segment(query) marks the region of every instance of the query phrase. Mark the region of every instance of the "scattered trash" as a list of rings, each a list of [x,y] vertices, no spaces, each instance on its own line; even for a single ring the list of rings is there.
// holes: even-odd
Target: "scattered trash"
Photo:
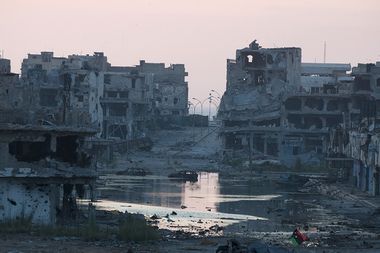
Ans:
[[[151,216],[150,219],[154,220],[161,219],[158,215],[155,214]]]
[[[217,225],[214,225],[209,228],[211,231],[218,232],[223,231],[224,228],[223,227],[216,224]]]
[[[292,243],[292,244],[297,246],[301,244],[305,241],[309,240],[307,236],[300,232],[298,228],[296,229],[295,229],[291,237],[290,238],[290,239]]]

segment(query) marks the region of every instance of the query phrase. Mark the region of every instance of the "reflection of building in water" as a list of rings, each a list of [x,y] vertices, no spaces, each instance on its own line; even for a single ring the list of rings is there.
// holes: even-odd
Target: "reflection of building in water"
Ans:
[[[194,183],[188,182],[182,186],[182,204],[194,210],[203,211],[207,209],[212,209],[212,211],[216,211],[219,201],[220,186],[219,185],[219,177],[218,173],[200,173],[198,178],[198,182]]]

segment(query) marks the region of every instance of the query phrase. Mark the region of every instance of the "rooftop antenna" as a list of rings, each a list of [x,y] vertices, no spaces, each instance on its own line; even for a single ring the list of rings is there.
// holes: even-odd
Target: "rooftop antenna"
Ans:
[[[324,54],[323,63],[326,63],[326,41],[324,41]]]

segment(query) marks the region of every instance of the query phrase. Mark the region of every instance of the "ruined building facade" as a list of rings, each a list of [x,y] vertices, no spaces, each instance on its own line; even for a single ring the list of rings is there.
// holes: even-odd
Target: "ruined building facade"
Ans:
[[[29,108],[36,115],[53,124],[61,123],[73,126],[90,126],[98,129],[97,138],[129,140],[145,136],[148,128],[154,120],[163,115],[187,115],[188,86],[185,80],[187,73],[183,64],[174,64],[169,67],[162,63],[146,63],[142,60],[138,66],[124,67],[111,66],[103,52],[96,52],[92,55],[71,55],[67,57],[55,57],[53,52],[41,52],[41,54],[29,54],[22,64],[21,80],[15,80],[23,90],[25,94],[33,94],[25,100],[21,99],[24,105]]]
[[[218,116],[222,121],[221,135],[224,143],[224,156],[228,158],[239,154],[251,160],[258,156],[266,156],[277,159],[282,163],[288,166],[292,166],[299,160],[299,162],[319,165],[327,151],[329,128],[349,122],[351,106],[350,94],[346,94],[350,81],[347,74],[347,64],[324,65],[311,63],[302,64],[301,48],[261,48],[255,41],[247,47],[236,51],[236,59],[227,61],[227,86],[219,109]]]
[[[380,158],[379,154],[380,146],[380,133],[379,129],[380,117],[380,61],[373,64],[360,64],[352,69],[352,73],[354,80],[352,87],[352,100],[351,120],[350,124],[343,127],[338,127],[331,130],[331,139],[329,147],[328,158],[329,167],[340,172],[342,178],[348,180],[360,190],[367,192],[371,195],[380,195]]]

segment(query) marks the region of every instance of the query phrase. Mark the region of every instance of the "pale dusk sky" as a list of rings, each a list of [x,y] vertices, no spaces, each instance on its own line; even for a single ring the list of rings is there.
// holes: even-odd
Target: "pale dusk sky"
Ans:
[[[190,93],[189,97],[206,98],[211,88],[224,93],[226,80],[226,58],[234,58],[236,49],[245,47],[255,38],[264,47],[302,47],[303,62],[323,62],[323,43],[327,41],[327,62],[353,64],[380,61],[380,0],[372,0],[211,0],[68,0],[64,1],[48,0],[2,0],[0,8],[0,50],[4,50],[4,58],[12,59],[12,71],[19,74],[22,60],[29,53],[38,53],[42,51],[54,51],[55,56],[66,56],[70,54],[91,54],[95,51],[103,51],[112,65],[137,65],[142,58],[148,62],[184,63],[189,74],[188,80]]]

